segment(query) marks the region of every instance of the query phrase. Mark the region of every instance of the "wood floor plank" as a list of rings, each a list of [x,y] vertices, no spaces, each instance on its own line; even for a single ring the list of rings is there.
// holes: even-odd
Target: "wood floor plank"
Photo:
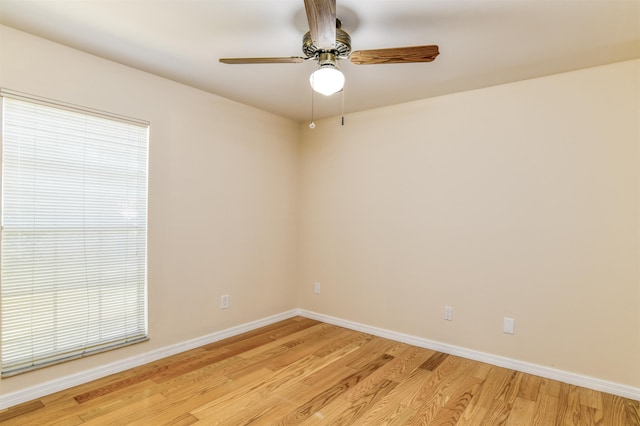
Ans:
[[[447,358],[437,369],[435,374],[431,378],[429,393],[430,397],[422,399],[421,404],[409,405],[416,410],[416,415],[409,424],[413,425],[430,424],[434,423],[439,416],[449,416],[454,415],[458,418],[470,402],[483,380],[468,375],[473,363],[468,360],[452,356]],[[451,362],[446,361],[450,358]],[[441,414],[444,409],[445,413]]]
[[[233,357],[236,354],[226,348],[216,348],[191,359],[185,360],[178,365],[175,365],[157,372],[150,377],[155,383],[162,383],[194,371],[203,369],[205,367],[216,364],[222,361]]]
[[[104,413],[101,417],[96,417],[82,423],[84,425],[100,425],[102,426],[110,424],[119,424],[128,423],[128,419],[134,414],[142,410],[147,410],[151,408],[156,407],[167,398],[160,394],[154,394],[149,397],[142,399],[131,404],[128,404],[115,410]]]
[[[513,404],[515,400],[520,392],[520,387],[522,380],[524,374],[520,372],[514,371],[510,371],[508,377],[501,383],[500,387],[497,392],[496,400],[503,401],[508,404]]]
[[[71,393],[66,393],[64,398],[48,398],[48,402],[45,403],[44,398],[38,401],[43,404],[42,408],[25,413],[0,422],[3,425],[23,425],[68,424],[72,425],[81,423],[82,421],[78,415],[78,404],[73,397]]]
[[[354,424],[366,414],[366,412],[377,405],[379,401],[391,392],[399,383],[385,379],[376,383],[376,386],[371,388],[367,388],[367,392],[359,395],[359,398],[351,402],[351,403],[346,409],[342,411],[333,424],[339,425]]]
[[[3,426],[24,425],[66,424],[73,425],[82,423],[82,419],[78,416],[78,403],[72,397],[68,396],[67,403],[61,402],[54,403],[50,405],[45,404],[43,408],[39,410],[32,411],[0,421]]]
[[[91,400],[146,381],[150,379],[156,379],[171,370],[179,370],[178,373],[186,371],[190,371],[190,365],[194,362],[206,362],[207,358],[211,353],[199,350],[190,351],[188,357],[180,356],[181,362],[177,363],[159,362],[155,364],[153,368],[145,369],[141,369],[134,374],[127,375],[118,380],[113,380],[106,384],[100,384],[91,390],[75,395],[74,399],[81,404]],[[227,351],[224,349],[221,351],[225,354],[220,358],[225,359]]]
[[[535,414],[536,402],[527,397],[517,397],[514,402],[508,416],[505,426],[518,426],[531,425],[534,414]]]
[[[225,367],[224,372],[225,375],[232,379],[246,374],[250,372],[266,368],[266,365],[271,361],[273,357],[279,356],[291,350],[284,345],[278,345],[262,352],[247,358],[246,354],[239,354],[237,361]]]
[[[43,410],[36,410],[21,416],[14,422],[2,422],[2,424],[53,425],[75,425],[110,412],[118,408],[126,406],[132,403],[160,392],[153,382],[147,380],[146,382],[134,383],[128,387],[122,387],[115,391],[90,400],[82,404],[78,403],[73,396],[74,392],[63,391],[58,393],[64,397],[48,398]]]
[[[432,371],[436,369],[442,362],[444,362],[449,355],[441,352],[436,352],[419,367],[428,371]]]
[[[602,394],[603,408],[603,424],[607,425],[609,424],[632,425],[636,426],[640,425],[640,402],[627,399],[619,396],[604,393]]]
[[[509,370],[499,367],[492,367],[467,408],[457,423],[464,425],[482,425],[487,415],[487,413],[493,405],[498,395],[504,381],[508,380],[511,375]]]
[[[272,341],[254,349],[247,350],[240,355],[241,357],[249,359],[256,356],[273,349],[274,348],[282,346],[289,348],[292,346],[289,342],[296,341],[317,331],[329,326],[326,324],[316,322],[315,324],[311,324],[307,327],[294,330],[285,335],[282,335]]]
[[[424,411],[426,406],[437,406],[441,400],[443,406],[446,401],[444,396],[439,390],[442,383],[452,374],[458,370],[463,362],[461,358],[455,357],[447,357],[439,367],[429,375],[427,379],[423,382],[421,387],[415,392],[406,396],[402,403],[415,410],[420,411]],[[421,368],[419,369],[429,372],[428,370]]]
[[[289,352],[296,352],[296,344],[292,344],[293,341],[298,342],[302,339],[308,341],[309,337],[314,331],[323,329],[321,326],[316,326],[286,336],[286,338],[248,351],[239,355],[245,360],[233,364],[225,369],[225,373],[231,378],[237,377],[250,371],[257,370],[263,368],[276,368],[280,365],[287,365],[282,360],[287,358],[290,363],[292,355]],[[324,338],[319,350],[333,345],[336,340],[343,341],[339,338],[344,334],[335,333],[337,334],[330,336],[322,334]],[[362,340],[362,335],[348,336],[354,341]],[[346,340],[344,345],[335,346],[336,350],[342,350],[347,344]],[[322,351],[327,354],[332,353],[331,349]],[[307,350],[316,355],[318,351]],[[298,357],[305,354],[299,353],[293,356]],[[333,329],[338,333],[338,328]]]
[[[194,424],[198,422],[198,419],[189,413],[185,413],[178,416],[163,423],[158,424],[158,426],[189,426]]]
[[[458,378],[449,389],[445,388],[444,391],[448,398],[447,402],[444,408],[452,412],[460,414],[465,411],[468,406],[482,384],[485,381],[472,376],[468,376],[463,378]]]
[[[304,318],[296,317],[210,344],[0,411],[0,422],[3,426],[26,425],[173,425],[276,425],[280,424],[327,425],[410,425],[415,424],[454,425],[531,425],[536,426],[565,425],[640,426],[640,402],[426,349]]]
[[[393,356],[393,360],[389,362],[366,378],[356,386],[345,393],[343,397],[349,402],[353,402],[359,399],[364,395],[369,393],[369,390],[378,386],[380,382],[385,380],[398,381],[397,379],[408,370],[414,370],[420,363],[424,357],[416,356],[421,352],[410,346],[401,351],[395,351],[386,354]],[[423,352],[430,352],[423,349]]]
[[[285,320],[234,336],[203,346],[202,348],[206,350],[211,350],[219,347],[234,348],[245,345],[249,342],[249,347],[255,343],[276,340],[283,335],[288,335],[295,331],[299,331],[311,327],[323,324],[317,321],[305,318]]]
[[[560,425],[570,425],[581,424],[581,411],[579,399],[579,391],[576,386],[562,383],[560,387],[560,393],[558,399],[558,408],[557,423]]]
[[[357,351],[353,351],[346,355],[331,366],[331,368],[321,370],[305,379],[304,383],[315,387],[329,381],[337,382],[347,375],[346,372],[352,372],[365,365],[373,359],[385,353],[391,345],[381,345],[378,337],[362,333],[358,333],[364,338],[351,341],[347,344],[357,346]],[[320,354],[325,351],[323,347]]]
[[[540,387],[539,392],[558,398],[560,393],[561,382],[552,379],[542,378]]]
[[[358,350],[358,346],[353,345],[342,348],[342,350],[334,352],[330,355],[321,358],[314,355],[308,355],[310,362],[301,362],[285,367],[277,372],[271,380],[266,381],[256,389],[263,395],[272,394],[277,392],[283,398],[289,401],[296,400],[301,397],[311,389],[315,390],[322,386],[322,382],[314,384],[314,386],[306,386],[302,383],[309,377],[319,371],[333,368],[335,363],[345,356],[354,351]]]
[[[271,425],[291,411],[298,405],[289,401],[283,401],[281,398],[275,397],[273,398],[263,398],[260,402],[249,409],[237,412],[232,416],[228,418],[221,424],[232,425]],[[201,424],[212,425],[211,421],[202,421]]]
[[[44,404],[40,400],[36,400],[21,404],[16,406],[9,409],[4,410],[0,411],[0,422],[3,422],[12,418],[24,415],[40,409],[44,408]]]
[[[159,384],[162,394],[171,399],[179,399],[186,395],[193,394],[199,394],[206,391],[211,388],[219,386],[243,376],[231,378],[223,374],[222,371],[227,364],[237,361],[237,357],[233,357],[224,360],[216,364],[209,365],[200,369],[188,372],[176,378],[163,382]]]
[[[415,416],[416,412],[412,409],[408,407],[402,405],[398,405],[393,411],[389,412],[386,416],[375,423],[363,423],[366,424],[385,426],[404,426],[408,424],[409,420]]]
[[[368,334],[347,332],[338,336],[325,344],[312,354],[318,357],[324,357],[346,346],[349,346],[353,344],[360,346],[372,340],[373,336]]]
[[[414,347],[407,345],[401,345],[397,351],[392,348],[385,353],[394,356],[393,360],[368,377],[361,383],[343,395],[347,400],[352,401],[358,399],[362,393],[366,392],[368,387],[374,386],[381,380],[389,380],[397,382],[401,382],[411,375],[413,371],[421,365],[436,352],[426,349]]]
[[[538,426],[555,425],[556,423],[557,416],[558,398],[554,396],[544,393],[540,393],[534,409],[534,414],[530,424],[533,426]]]
[[[282,394],[289,388],[297,385],[302,379],[333,362],[332,357],[319,358],[313,355],[307,356],[291,364],[276,372],[272,376],[250,389],[240,389],[216,400],[211,403],[192,411],[197,418],[211,421],[216,417],[216,422],[220,421],[224,422],[227,417],[231,417],[240,411],[251,410],[264,399],[265,395]],[[341,353],[336,353],[336,358]]]
[[[371,336],[371,339],[366,344],[362,346],[362,352],[353,355],[346,365],[351,368],[355,369],[359,369],[388,352],[398,344],[396,342],[376,336]]]
[[[230,424],[229,419],[241,413],[249,415],[254,408],[259,405],[263,398],[255,389],[252,385],[227,394],[210,403],[206,404],[191,411],[192,415],[210,425],[217,425]]]
[[[456,424],[469,405],[484,380],[468,375],[466,377],[457,379],[447,387],[440,388],[437,392],[441,392],[445,397],[445,403],[442,407],[435,404],[431,407],[427,405],[424,409],[419,409],[417,414],[409,424],[434,424],[438,425],[451,424]]]
[[[231,380],[221,385],[204,389],[199,386],[197,392],[182,392],[179,397],[173,397],[171,403],[152,409],[143,409],[129,416],[129,421],[131,425],[147,426],[166,421],[185,413],[191,413],[192,411],[211,403],[213,401],[239,389],[245,389],[255,385],[256,382],[260,382],[272,376],[273,372],[269,370],[265,369],[253,372],[235,380]]]
[[[398,354],[391,353],[389,354],[395,356],[398,361],[393,364],[392,368],[387,377],[390,380],[401,382],[403,380],[409,377],[413,372],[413,371],[421,365],[436,352],[428,349],[427,349],[410,346]]]
[[[484,425],[484,419],[487,414],[487,409],[481,406],[476,404],[472,401],[462,415],[458,420],[455,426],[471,426]]]
[[[323,391],[295,409],[292,413],[279,421],[278,424],[298,424],[319,411],[324,407],[340,396],[346,391],[351,388],[378,369],[393,359],[391,355],[382,354],[376,359],[372,360],[361,368],[343,379],[339,382]]]
[[[593,408],[598,410],[602,410],[603,406],[602,395],[600,392],[593,390],[585,388],[578,388],[579,394],[579,400],[581,405]]]
[[[640,425],[640,401],[635,401],[630,399],[624,398],[625,411],[628,419],[629,423],[635,425]]]
[[[527,399],[531,401],[536,401],[540,393],[540,389],[542,381],[542,377],[526,374],[521,374],[521,380],[518,389],[517,397]]]
[[[474,377],[481,379],[486,379],[491,370],[492,366],[489,364],[481,362],[474,362],[474,363],[469,374],[473,376]]]
[[[513,406],[513,404],[507,401],[501,400],[494,400],[492,405],[487,408],[484,418],[477,424],[484,425],[502,425],[506,424],[509,415]]]
[[[43,416],[43,420],[32,421],[21,417],[16,417],[2,422],[2,426],[27,426],[38,425],[75,426],[84,424],[81,418],[76,415],[71,414],[67,415]]]
[[[360,347],[346,355],[342,359],[338,360],[325,368],[321,369],[307,377],[303,380],[303,384],[315,389],[323,389],[341,380],[356,371],[355,369],[348,366],[349,361],[366,351],[366,345]]]
[[[298,424],[301,426],[310,426],[339,425],[338,420],[341,414],[348,410],[351,406],[350,403],[342,398],[337,398],[321,408],[322,409],[303,419]]]
[[[123,388],[116,392],[95,399],[79,407],[78,416],[85,422],[95,418],[103,417],[107,413],[118,410],[144,399],[149,398],[161,392],[161,386],[150,380],[136,384],[126,388]]]
[[[382,424],[393,424],[400,419],[407,419],[415,414],[415,410],[407,406],[405,402],[407,399],[407,395],[414,395],[419,393],[424,383],[431,377],[432,373],[421,369],[417,369],[398,386],[392,390],[383,398],[378,402],[377,406],[372,408],[363,419],[363,424],[369,424],[373,425]]]
[[[584,406],[586,405],[581,405],[580,408],[581,413],[580,416],[581,420],[581,424],[588,426],[593,426],[602,425],[603,415],[602,410],[599,410],[592,407]]]
[[[279,340],[290,335],[309,328],[323,323],[319,321],[302,317],[298,317],[293,320],[295,321],[288,320],[284,320],[280,322],[280,326],[275,328],[271,330],[270,335],[273,340]]]
[[[335,326],[327,326],[309,335],[302,339],[285,343],[289,350],[285,353],[274,357],[264,364],[265,367],[275,371],[295,361],[313,353],[324,347],[332,339],[337,339],[349,333],[349,331]]]

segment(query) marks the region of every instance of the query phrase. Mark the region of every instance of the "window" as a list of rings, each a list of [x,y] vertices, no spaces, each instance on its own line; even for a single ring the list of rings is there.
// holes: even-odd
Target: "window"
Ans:
[[[0,301],[0,335],[1,375],[5,377],[105,350],[147,340],[146,299],[147,215],[147,169],[148,123],[110,115],[3,90],[2,100],[2,211]]]

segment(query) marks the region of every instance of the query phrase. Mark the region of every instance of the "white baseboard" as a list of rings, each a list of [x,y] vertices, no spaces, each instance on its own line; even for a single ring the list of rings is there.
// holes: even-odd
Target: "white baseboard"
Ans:
[[[297,309],[286,312],[243,324],[210,334],[151,351],[99,367],[63,377],[35,386],[4,395],[0,399],[0,410],[43,397],[50,394],[133,368],[170,356],[256,329],[286,319],[299,315]]]
[[[29,401],[94,380],[208,344],[212,343],[296,316],[301,316],[350,329],[417,346],[531,374],[640,401],[640,389],[591,377],[516,360],[448,344],[333,317],[301,309],[295,309],[200,337],[162,348],[99,367],[63,377],[35,386],[4,395],[0,399],[0,410]]]
[[[486,363],[562,382],[624,397],[635,400],[640,400],[640,388],[638,388],[548,367],[486,353],[397,332],[370,326],[301,309],[297,311],[300,316],[389,339],[400,342]]]

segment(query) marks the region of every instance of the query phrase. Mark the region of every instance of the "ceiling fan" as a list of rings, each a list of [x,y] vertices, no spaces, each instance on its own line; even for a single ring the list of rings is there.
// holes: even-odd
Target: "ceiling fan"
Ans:
[[[355,64],[378,64],[401,63],[430,62],[434,60],[439,53],[438,45],[431,45],[378,49],[351,51],[351,39],[348,33],[341,28],[341,21],[336,18],[336,0],[304,0],[305,8],[310,30],[303,37],[302,49],[304,57],[224,58],[219,59],[220,62],[228,64],[300,63],[310,60],[316,60],[319,68],[310,75],[310,83],[314,91],[328,96],[341,91],[344,85],[344,76],[338,67],[338,61],[348,59]]]

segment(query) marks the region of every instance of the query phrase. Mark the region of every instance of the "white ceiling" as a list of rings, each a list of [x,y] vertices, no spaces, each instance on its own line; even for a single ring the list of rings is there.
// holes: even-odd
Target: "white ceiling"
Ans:
[[[435,62],[412,64],[354,65],[345,60],[340,63],[346,77],[344,108],[347,113],[382,106],[636,58],[640,58],[640,1],[636,0],[412,0],[337,0],[337,15],[351,36],[353,50],[432,44],[438,44],[441,52]],[[302,0],[0,0],[0,23],[124,64],[299,121],[309,120],[311,112],[311,94],[308,77],[315,67],[313,63],[293,64],[229,65],[217,62],[222,57],[301,56],[302,36],[308,29]],[[341,114],[341,99],[340,94],[329,97],[315,95],[315,118]]]

